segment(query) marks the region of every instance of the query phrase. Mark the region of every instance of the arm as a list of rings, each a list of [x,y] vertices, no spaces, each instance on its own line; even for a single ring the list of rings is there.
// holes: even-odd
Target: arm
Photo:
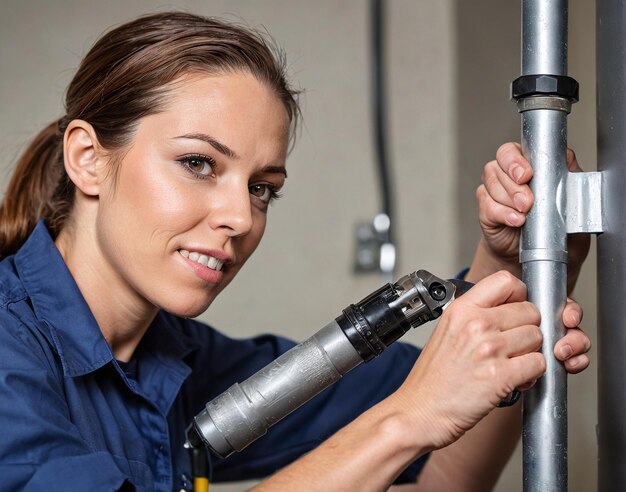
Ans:
[[[527,184],[532,176],[532,168],[521,152],[519,144],[505,144],[498,150],[496,160],[486,164],[482,178],[483,184],[478,188],[479,218],[483,233],[466,280],[475,282],[497,270],[506,270],[521,278],[521,268],[518,261],[519,229],[525,222],[525,216],[533,202],[533,195]],[[419,483],[405,489],[415,491],[443,489],[449,491],[477,491],[488,490],[495,485],[501,472],[515,448],[519,439],[521,428],[521,404],[505,409],[497,409],[488,416],[456,443],[433,454],[419,478]],[[567,335],[556,344],[554,351],[556,358],[563,361],[568,372],[575,373],[582,371],[589,365],[589,359],[585,354],[590,348],[589,339],[577,328],[583,316],[579,306],[569,300],[563,314],[563,321],[568,330]],[[589,235],[570,236],[568,247],[570,255],[568,282],[568,292],[572,291],[589,247]],[[580,170],[573,151],[568,151],[568,170],[575,172]]]
[[[541,344],[540,333],[536,333],[538,318],[521,318],[520,312],[528,308],[527,317],[534,308],[525,302],[525,287],[504,288],[513,276],[499,273],[484,280],[447,310],[406,381],[398,391],[336,434],[318,448],[261,484],[257,490],[290,490],[297,484],[298,490],[386,490],[403,467],[425,452],[434,450],[417,484],[397,488],[405,490],[485,490],[495,484],[519,437],[520,406],[492,411],[500,400],[514,388],[526,389],[542,374],[545,361],[537,351]],[[474,282],[498,270],[506,270],[516,275],[521,274],[517,263],[518,231],[532,202],[532,195],[526,184],[532,172],[517,146],[511,144],[500,149],[498,161],[488,164],[484,178],[487,183],[478,191],[484,236],[467,278]],[[581,315],[580,308],[570,301],[564,311],[564,323],[570,330],[555,348],[555,353],[572,373],[586,368],[589,339],[577,328]],[[569,252],[580,251],[572,277],[572,288],[588,247],[588,239],[582,236]],[[495,166],[515,175],[518,181],[508,180],[506,173],[498,171]],[[575,158],[570,154],[570,168],[576,167]],[[570,355],[560,352],[568,346]],[[511,208],[516,202],[521,210]],[[515,167],[522,169],[521,178]]]
[[[456,442],[443,449],[433,452],[418,479],[418,484],[398,487],[398,491],[413,492],[444,490],[451,492],[480,492],[493,489],[517,445],[521,432],[521,402],[511,407],[495,409],[472,429]],[[584,370],[590,362],[585,354],[590,347],[588,338],[578,329],[573,328],[582,315],[580,308],[569,300],[567,312],[570,328],[567,338],[562,339],[555,348],[555,357],[564,362],[569,373],[573,374]],[[574,355],[570,356],[559,351],[569,344]]]
[[[449,445],[470,429],[487,414],[514,388],[536,379],[545,369],[543,356],[536,352],[542,341],[537,325],[539,320],[537,309],[525,300],[525,286],[511,275],[499,273],[480,283],[446,310],[423,352],[404,383],[394,394],[365,413],[315,450],[261,484],[256,490],[292,490],[297,484],[298,490],[385,490],[404,467],[423,453]]]
[[[532,167],[522,154],[520,145],[516,143],[506,143],[497,150],[496,160],[486,163],[482,178],[483,184],[478,187],[476,194],[479,207],[479,221],[483,234],[476,251],[474,259],[465,280],[476,282],[498,270],[506,270],[521,278],[521,268],[518,258],[520,232],[528,212],[533,204],[534,198],[528,184],[532,176]],[[556,358],[564,362],[568,372],[573,374],[583,371],[589,364],[589,358],[584,354],[590,350],[590,340],[577,328],[582,319],[582,311],[577,304],[568,300],[563,313],[563,322],[568,331],[565,337],[556,344],[554,351]],[[572,293],[590,246],[590,234],[571,234],[568,238],[568,294]],[[567,167],[570,172],[582,172],[574,152],[568,148],[567,157]]]

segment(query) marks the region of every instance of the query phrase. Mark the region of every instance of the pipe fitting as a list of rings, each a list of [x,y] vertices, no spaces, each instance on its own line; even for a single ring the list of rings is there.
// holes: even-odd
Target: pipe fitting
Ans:
[[[531,75],[523,75],[514,80],[511,85],[511,99],[516,100],[527,97],[540,95],[547,96],[556,96],[567,99],[574,102],[578,101],[579,93],[579,85],[577,81],[569,76],[561,75],[539,74],[533,74]]]

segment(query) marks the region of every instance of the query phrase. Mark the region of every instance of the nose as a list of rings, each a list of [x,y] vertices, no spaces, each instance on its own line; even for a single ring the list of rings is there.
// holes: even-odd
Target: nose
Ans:
[[[223,186],[219,191],[215,189],[209,196],[210,207],[209,220],[211,227],[215,230],[222,230],[229,236],[233,237],[247,234],[251,230],[253,225],[252,208],[247,182],[241,183],[234,182],[227,186]]]

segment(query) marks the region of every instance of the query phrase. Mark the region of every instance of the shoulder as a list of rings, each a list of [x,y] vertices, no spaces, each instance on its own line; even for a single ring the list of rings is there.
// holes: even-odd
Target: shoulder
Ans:
[[[54,348],[49,331],[44,323],[38,319],[31,302],[14,268],[13,262],[9,258],[0,262],[0,359],[4,367],[10,366],[14,369],[36,365],[40,367],[57,366]]]
[[[15,302],[18,302],[25,299],[27,295],[15,267],[14,256],[11,256],[0,261],[0,307],[5,307]]]
[[[295,342],[284,337],[272,334],[260,334],[256,336],[244,338],[238,337],[235,330],[228,332],[223,332],[208,324],[197,319],[182,318],[162,311],[162,315],[172,327],[179,331],[185,338],[199,346],[206,347],[210,346],[214,349],[226,348],[233,349],[239,348],[248,352],[258,349],[263,351],[270,350],[277,355],[294,346]]]

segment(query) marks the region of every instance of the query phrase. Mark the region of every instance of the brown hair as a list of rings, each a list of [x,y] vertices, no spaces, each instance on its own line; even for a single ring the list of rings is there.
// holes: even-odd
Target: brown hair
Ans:
[[[63,133],[73,119],[85,120],[92,125],[103,148],[113,153],[129,143],[138,120],[145,116],[159,112],[164,105],[169,83],[186,74],[195,73],[221,74],[236,71],[247,71],[272,88],[283,103],[288,115],[292,142],[299,115],[297,94],[287,82],[284,55],[266,35],[243,26],[181,12],[165,12],[142,17],[113,29],[101,37],[86,55],[68,88],[65,103],[66,115],[48,126],[38,134],[19,159],[0,207],[0,257],[14,253],[24,242],[38,221],[44,218],[52,235],[56,236],[63,227],[71,211],[75,192],[74,185],[65,173],[62,152]]]

